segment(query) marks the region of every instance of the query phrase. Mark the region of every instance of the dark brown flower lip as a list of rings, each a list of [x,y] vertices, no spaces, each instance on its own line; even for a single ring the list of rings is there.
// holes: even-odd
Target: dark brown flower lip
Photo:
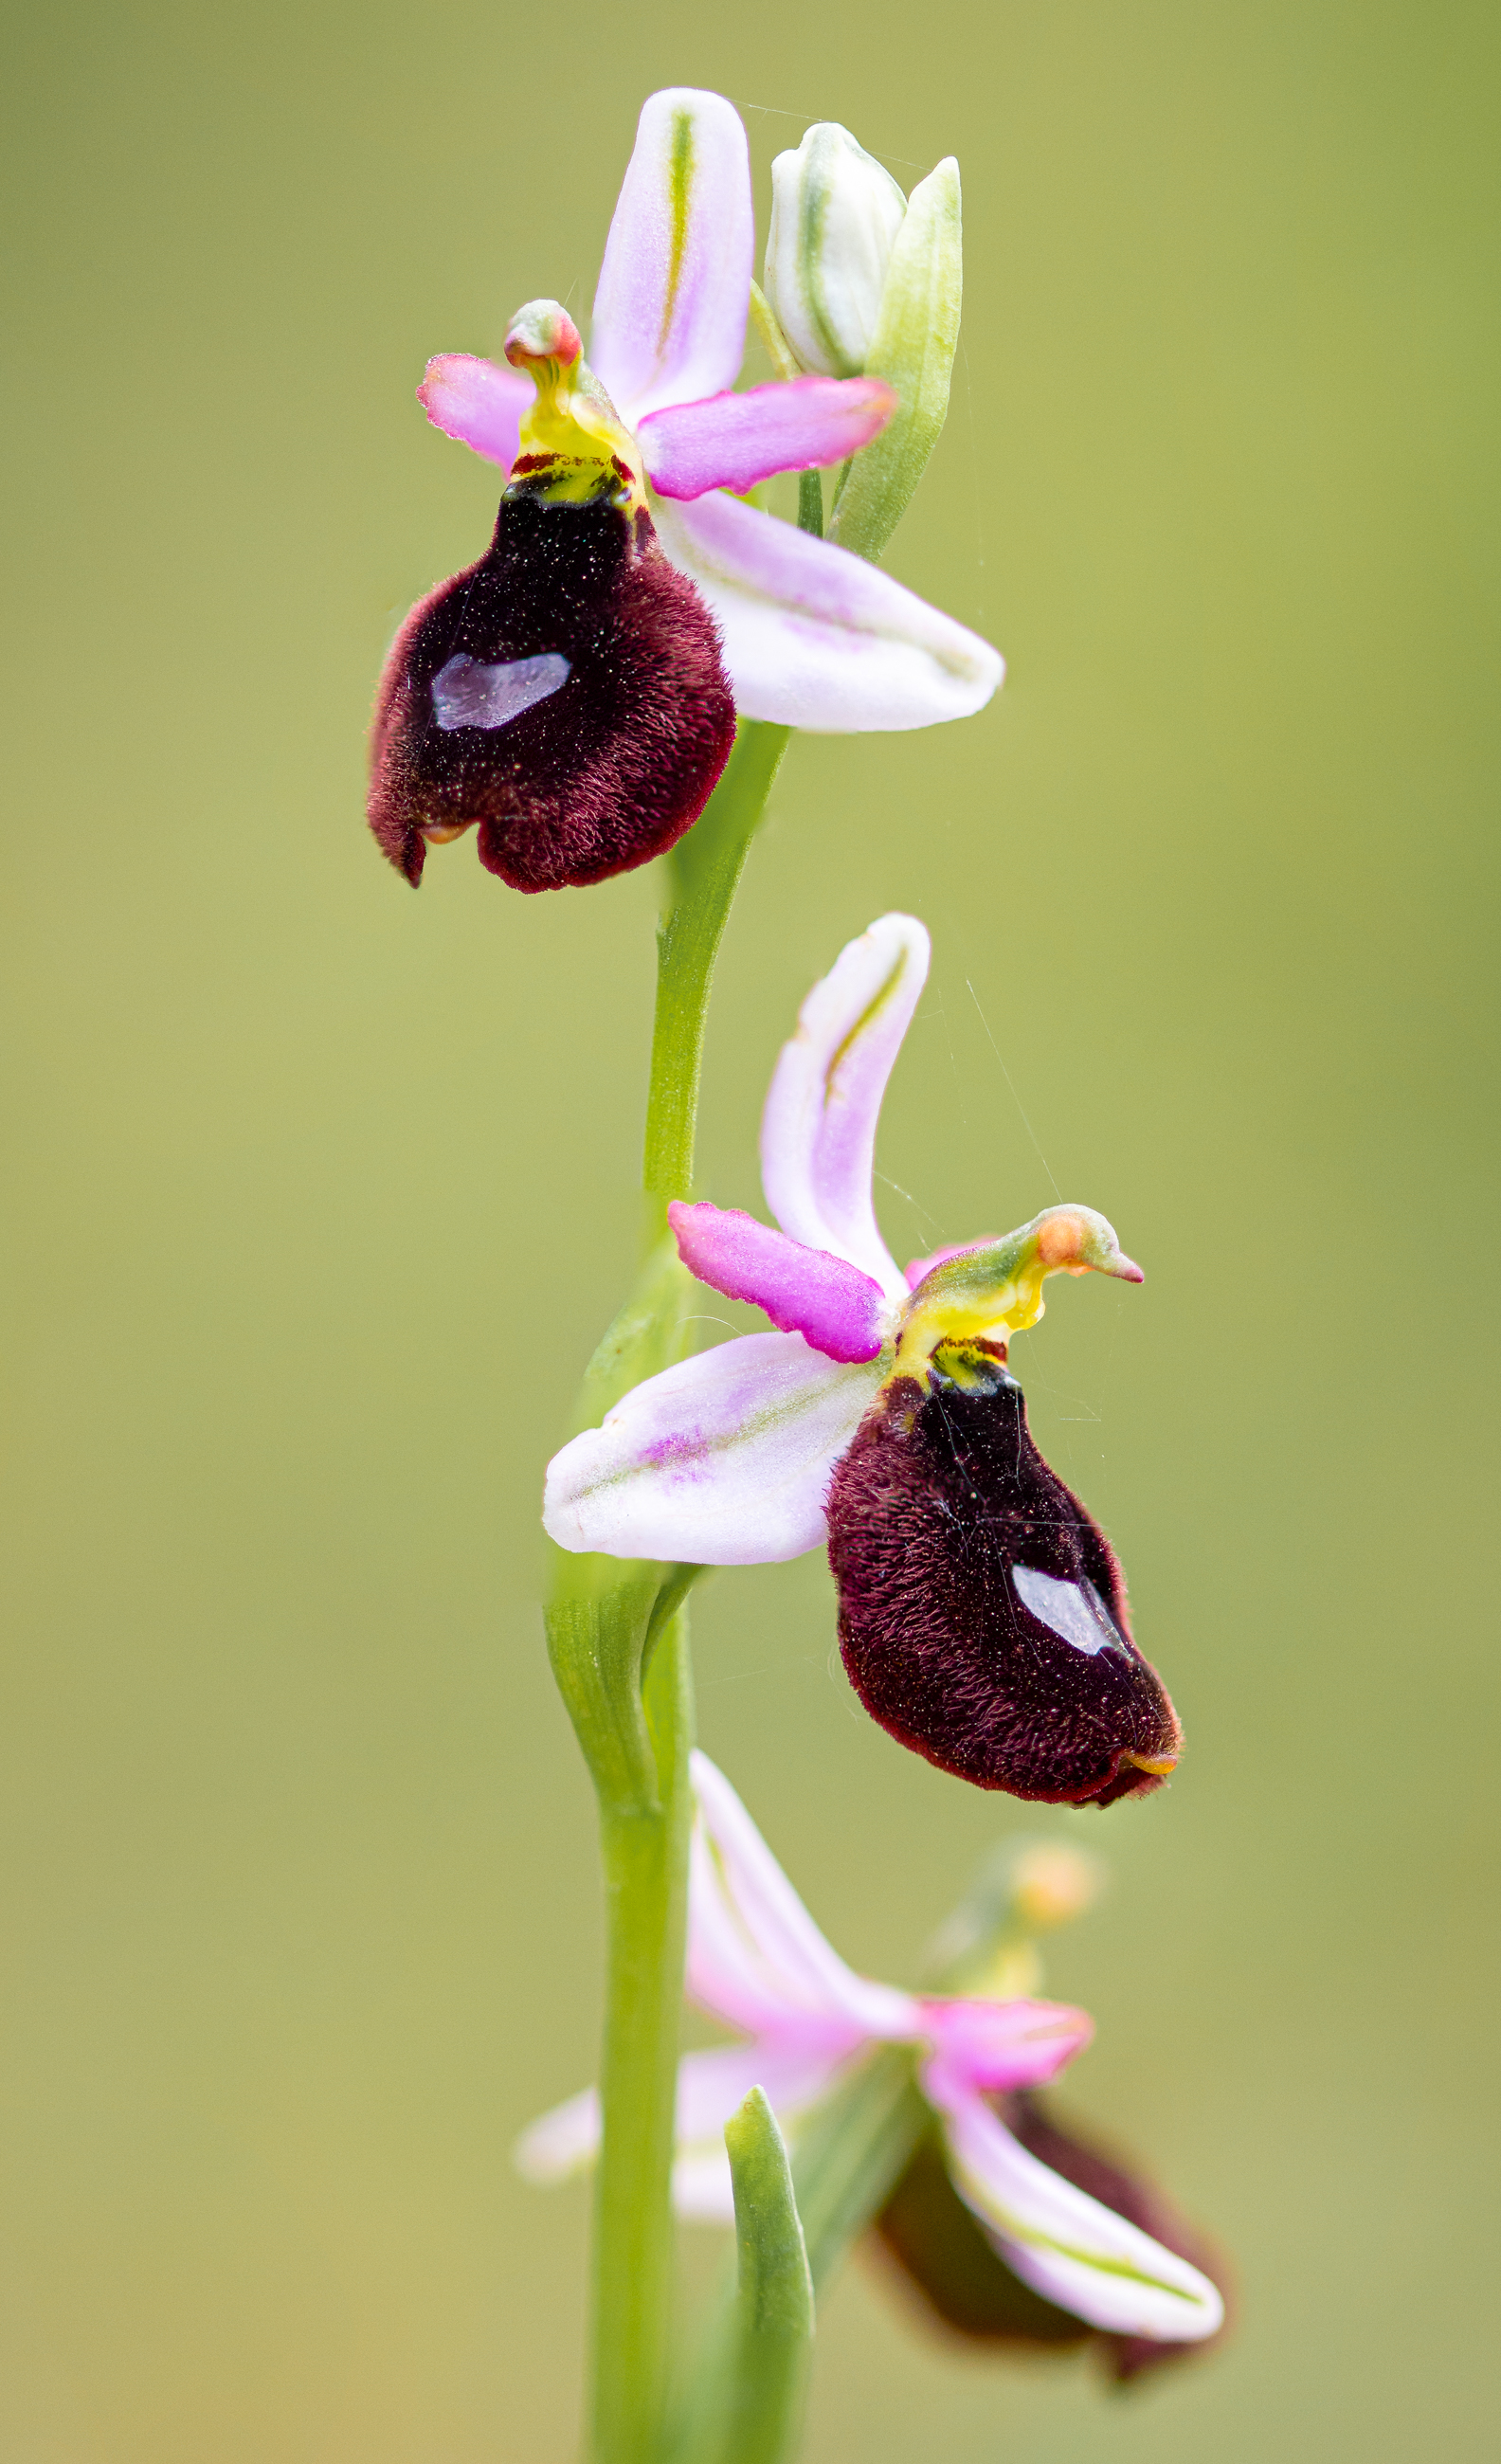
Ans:
[[[418,604],[398,634],[382,678],[372,737],[368,822],[383,850],[413,885],[420,881],[427,850],[477,825],[480,863],[522,891],[585,885],[640,866],[676,842],[701,812],[732,747],[736,715],[713,618],[693,583],[663,557],[648,515],[624,511],[605,485],[590,500],[553,502],[524,481],[506,490],[487,555]]]
[[[833,1474],[828,1500],[829,1555],[839,1591],[841,1649],[847,1670],[867,1709],[901,1743],[972,1784],[1039,1802],[1108,1804],[1159,1788],[1181,1753],[1181,1729],[1161,1682],[1132,1638],[1124,1580],[1111,1546],[1087,1510],[1046,1463],[1031,1440],[1021,1391],[1002,1363],[966,1347],[962,1383],[936,1373],[926,1392],[916,1378],[898,1377],[886,1388]]]

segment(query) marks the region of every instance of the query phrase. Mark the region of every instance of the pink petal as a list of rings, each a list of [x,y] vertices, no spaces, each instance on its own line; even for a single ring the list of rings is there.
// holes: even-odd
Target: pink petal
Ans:
[[[972,715],[989,702],[1002,679],[1004,664],[992,647],[858,556],[717,492],[687,505],[659,501],[655,509],[658,537],[668,555],[696,584],[717,619],[738,708],[743,715],[826,732],[904,731]]]
[[[702,2221],[731,2223],[734,2213],[730,2170],[723,2140],[723,2127],[753,2086],[762,2086],[784,2131],[836,2081],[844,2059],[822,2052],[780,2052],[763,2044],[685,2055],[678,2067],[676,2117],[677,2155],[673,2177],[673,2203],[679,2214]]]
[[[1019,1999],[1002,2003],[943,1997],[921,2000],[923,2022],[935,2050],[924,2066],[924,2082],[934,2102],[943,2105],[956,2094],[982,2092],[1011,2093],[1047,2083],[1091,2040],[1094,2024],[1083,2011],[1043,2001]]]
[[[733,385],[741,364],[754,247],[754,228],[747,144],[740,120],[729,101],[713,93],[681,87],[651,95],[641,111],[636,142],[612,220],[594,305],[589,362],[623,415],[633,425],[650,410],[717,393]]]
[[[693,499],[718,486],[741,492],[774,473],[831,467],[869,443],[884,428],[896,407],[896,395],[881,381],[862,378],[841,381],[809,374],[786,383],[772,383],[740,393],[722,392],[702,401],[683,403],[658,409],[641,421],[640,441],[651,479],[660,495],[673,499]]]
[[[721,2131],[752,2086],[762,2085],[781,2120],[807,2106],[827,2091],[847,2056],[819,2046],[780,2047],[749,2043],[684,2056],[678,2067],[674,2129],[680,2151],[676,2179],[688,2193],[677,2200],[682,2212],[708,2216],[734,2215]],[[522,2178],[541,2186],[564,2180],[587,2168],[597,2159],[601,2134],[601,2109],[598,2089],[591,2087],[544,2114],[519,2137],[512,2158]],[[722,2168],[723,2208],[718,2205],[718,2170]]]
[[[925,928],[914,917],[890,913],[849,945],[802,1004],[796,1032],[779,1056],[762,1116],[760,1153],[767,1203],[785,1232],[810,1249],[829,1249],[877,1280],[889,1299],[905,1299],[907,1287],[881,1238],[872,1209],[872,1185],[877,1119],[889,1076],[926,979],[931,947]]]
[[[708,2013],[782,2049],[819,2048],[831,2059],[844,2059],[866,2039],[909,2039],[923,2028],[920,2007],[910,1995],[854,1974],[822,1935],[727,1779],[702,1751],[695,1751],[692,1767],[696,1811],[690,1855],[690,1900],[686,1991]]]
[[[698,1279],[730,1298],[751,1301],[762,1309],[777,1328],[801,1333],[810,1346],[838,1363],[873,1361],[882,1350],[886,1313],[882,1286],[827,1250],[808,1248],[739,1210],[722,1210],[709,1203],[672,1202],[667,1210],[682,1261]]]
[[[752,2087],[761,2084],[776,2111],[807,2104],[823,2093],[839,2062],[826,2052],[796,2049],[785,2052],[762,2042],[719,2047],[684,2056],[678,2067],[674,2131],[680,2143],[690,2145],[718,2135]]]
[[[417,395],[433,426],[508,472],[518,453],[519,422],[536,396],[531,377],[468,354],[449,354],[430,359]]]
[[[966,1254],[970,1250],[994,1244],[1001,1236],[982,1236],[974,1240],[943,1247],[928,1256],[910,1262],[905,1271],[907,1287],[913,1291],[930,1271],[952,1258]]]
[[[598,2092],[593,2086],[554,2108],[528,2126],[516,2143],[512,2158],[522,2178],[541,2185],[563,2180],[585,2168],[597,2156],[601,2128]]]
[[[1223,2301],[1216,2288],[1200,2271],[1064,2179],[1023,2148],[977,2095],[947,2106],[944,2126],[954,2184],[1009,2266],[1040,2293],[1102,2330],[1169,2342],[1196,2341],[1214,2333],[1224,2319]]]
[[[551,1537],[565,1549],[711,1564],[772,1563],[796,1556],[827,1540],[824,1504],[834,1465],[847,1449],[879,1384],[878,1367],[835,1365],[797,1335],[783,1333],[739,1337],[673,1367],[632,1390],[596,1430],[584,1433],[562,1450],[549,1465],[542,1521]]]

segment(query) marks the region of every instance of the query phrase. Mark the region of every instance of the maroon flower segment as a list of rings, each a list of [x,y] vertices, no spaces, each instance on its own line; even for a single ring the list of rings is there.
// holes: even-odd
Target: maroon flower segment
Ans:
[[[945,2166],[941,2139],[936,2130],[925,2134],[873,2222],[874,2234],[931,2319],[963,2339],[998,2346],[1093,2347],[1110,2375],[1122,2384],[1160,2363],[1209,2349],[1225,2332],[1191,2343],[1100,2331],[1041,2295],[1013,2273],[955,2189]],[[1019,2143],[1041,2163],[1200,2270],[1226,2295],[1226,2270],[1222,2256],[1181,2216],[1159,2190],[1093,2145],[1057,2127],[1040,2098],[1029,2092],[999,2101],[997,2110]]]
[[[830,1561],[839,1589],[841,1651],[852,1684],[874,1718],[900,1741],[958,1776],[1031,1800],[1103,1804],[1158,1787],[1181,1751],[1181,1731],[1161,1681],[1132,1641],[1122,1575],[1108,1543],[1084,1507],[1042,1460],[1028,1431],[1022,1394],[993,1346],[938,1346],[927,1392],[913,1378],[895,1379],[871,1412],[834,1473],[828,1507]]]
[[[506,491],[487,556],[423,600],[404,624],[382,676],[373,733],[368,821],[384,851],[414,886],[420,880],[429,838],[440,843],[476,823],[482,865],[523,892],[585,885],[637,867],[671,847],[700,814],[733,744],[735,714],[713,617],[694,584],[663,557],[648,515],[624,513],[604,495],[586,502],[546,502],[524,482]]]

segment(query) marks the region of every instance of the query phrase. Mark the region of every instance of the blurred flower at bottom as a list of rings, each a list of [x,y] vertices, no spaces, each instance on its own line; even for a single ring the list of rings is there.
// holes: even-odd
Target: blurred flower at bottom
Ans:
[[[1094,2351],[1114,2381],[1124,2386],[1157,2365],[1211,2348],[1226,2332],[1224,2319],[1210,2336],[1180,2341],[1101,2330],[1046,2298],[1015,2273],[953,2187],[937,2129],[921,2139],[872,2226],[872,2239],[928,2319],[970,2343],[1001,2347]],[[998,2101],[998,2112],[1014,2139],[1043,2165],[1200,2271],[1228,2301],[1228,2269],[1221,2252],[1182,2218],[1159,2189],[1093,2141],[1063,2128],[1040,2096],[1025,2093]]]
[[[982,2246],[1004,2258],[1004,2276],[1112,2338],[1179,2344],[1214,2335],[1225,2315],[1216,2283],[1181,2252],[1142,2226],[1125,2196],[1105,2197],[1082,2178],[1074,2148],[1055,2133],[1062,2164],[1027,2141],[1042,2128],[1025,2095],[1052,2079],[1093,2033],[1085,2013],[1026,1995],[916,1994],[854,1974],[821,1933],[730,1784],[704,1753],[695,1752],[686,1992],[702,2013],[739,2032],[746,2042],[686,2055],[679,2065],[673,2196],[680,2214],[727,2223],[735,2215],[723,2128],[753,2086],[762,2089],[794,2150],[814,2115],[883,2047],[909,2049],[926,2119],[916,2160],[926,2150]],[[593,2162],[602,2131],[598,2093],[591,2088],[542,2117],[520,2139],[518,2167],[538,2183],[562,2179]],[[908,2198],[905,2239],[889,2240],[939,2313],[959,2307],[943,2211],[924,2196],[921,2171]],[[1027,1885],[1017,1892],[1012,1924],[1026,1925]],[[890,2196],[900,2217],[903,2175]]]

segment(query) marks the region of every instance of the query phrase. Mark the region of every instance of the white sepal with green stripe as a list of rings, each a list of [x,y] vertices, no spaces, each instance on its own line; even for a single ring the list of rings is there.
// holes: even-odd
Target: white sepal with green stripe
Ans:
[[[1030,2155],[980,2099],[964,2099],[943,2115],[952,2179],[1011,2269],[1041,2294],[1104,2331],[1171,2342],[1198,2341],[1215,2332],[1224,2317],[1218,2289],[1196,2268]]]

